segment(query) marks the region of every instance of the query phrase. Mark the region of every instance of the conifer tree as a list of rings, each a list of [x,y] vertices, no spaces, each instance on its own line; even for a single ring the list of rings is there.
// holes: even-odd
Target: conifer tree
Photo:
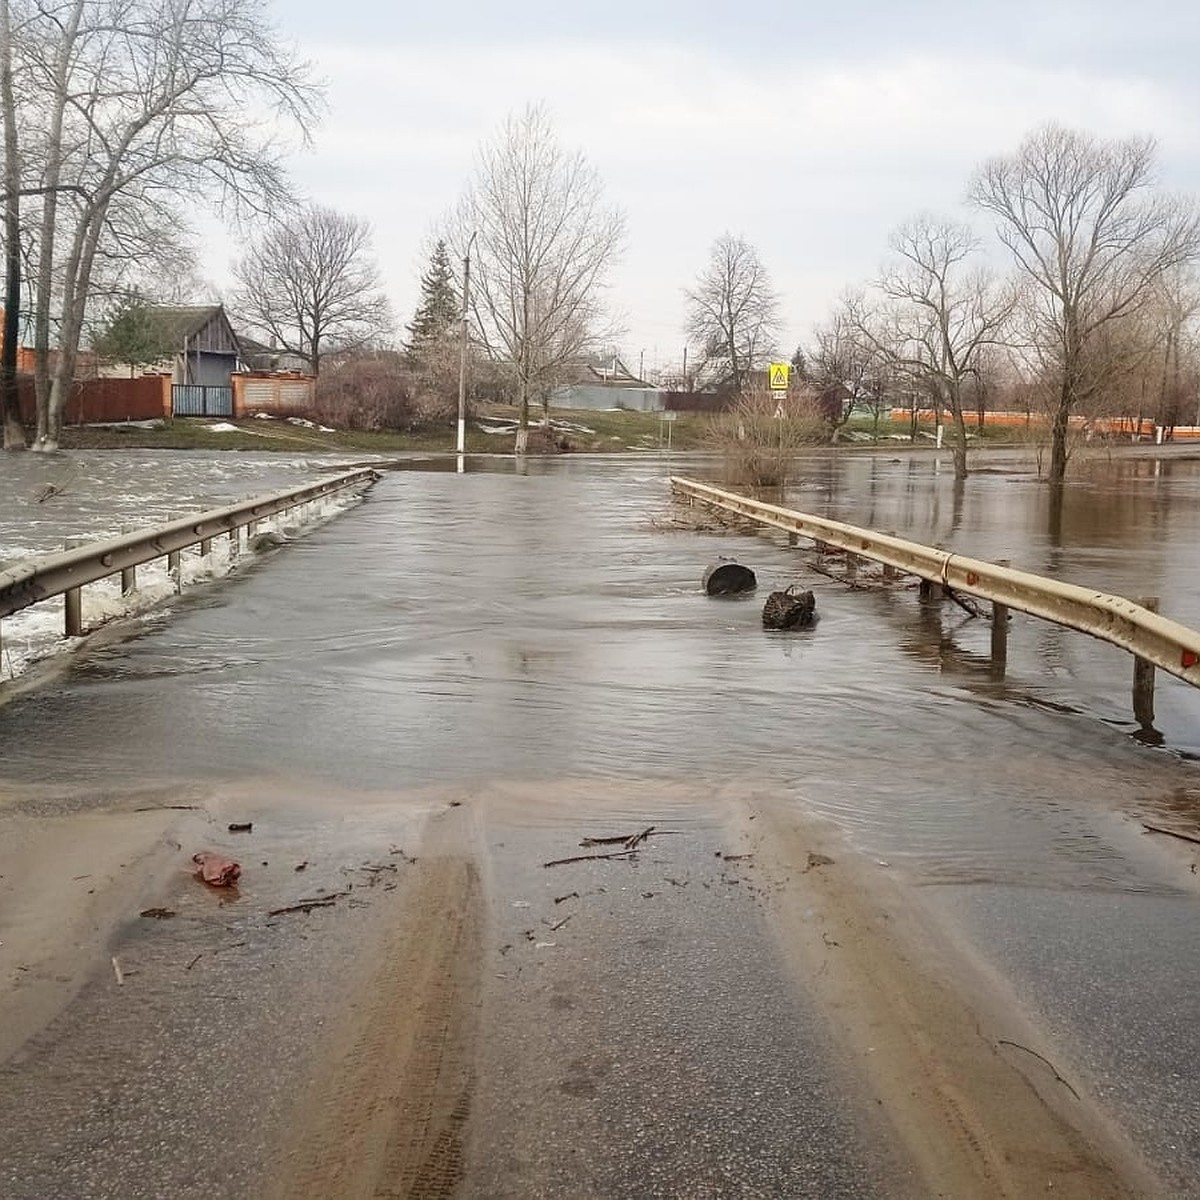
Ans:
[[[428,268],[421,280],[421,299],[413,319],[406,327],[409,333],[408,352],[412,359],[420,360],[425,352],[455,326],[461,315],[456,285],[445,240],[439,239],[435,245]]]

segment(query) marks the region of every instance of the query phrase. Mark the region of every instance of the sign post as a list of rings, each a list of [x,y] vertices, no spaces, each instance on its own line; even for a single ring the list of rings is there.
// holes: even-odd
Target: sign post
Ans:
[[[771,362],[768,369],[769,383],[772,397],[775,402],[774,416],[779,422],[779,441],[781,458],[783,453],[784,435],[785,403],[788,392],[790,373],[790,364],[781,362]]]

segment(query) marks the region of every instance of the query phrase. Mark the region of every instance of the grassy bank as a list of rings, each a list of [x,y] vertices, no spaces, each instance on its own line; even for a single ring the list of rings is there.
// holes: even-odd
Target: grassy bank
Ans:
[[[138,423],[65,427],[62,442],[65,449],[110,449],[133,448],[200,450],[276,451],[292,453],[449,453],[455,450],[455,428],[418,432],[332,430],[281,420],[248,419],[236,422],[213,418],[179,418],[153,425]],[[574,453],[615,453],[658,450],[667,444],[679,451],[712,450],[710,415],[679,412],[671,422],[664,421],[661,414],[616,410],[600,411],[552,410],[555,438],[561,448]],[[516,409],[493,404],[467,423],[467,453],[512,453]],[[866,447],[874,445],[871,421],[854,421],[838,432],[841,445]],[[895,447],[908,445],[908,423],[880,422],[880,444]],[[1013,440],[1010,430],[991,429],[975,443],[1006,444]],[[921,426],[916,445],[932,445],[933,429]]]
[[[328,430],[281,420],[248,419],[235,422],[214,418],[178,418],[152,426],[142,423],[65,427],[62,439],[64,449],[108,449],[131,448],[305,452],[454,452],[456,429],[421,431],[380,431]],[[696,414],[681,414],[668,426],[658,414],[621,411],[592,412],[552,411],[556,437],[571,452],[621,452],[658,449],[669,433],[673,447],[684,450],[704,448],[709,418]],[[467,423],[466,448],[469,453],[512,453],[515,435],[507,431],[516,419],[516,410],[507,406],[492,406]]]

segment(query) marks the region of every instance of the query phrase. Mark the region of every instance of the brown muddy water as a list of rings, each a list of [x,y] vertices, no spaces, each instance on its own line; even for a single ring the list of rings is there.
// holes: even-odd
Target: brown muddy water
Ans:
[[[86,807],[97,791],[166,779],[299,778],[335,793],[521,780],[620,779],[761,790],[836,828],[859,853],[923,886],[977,955],[1006,977],[1061,1045],[1065,1064],[1090,1084],[1185,1195],[1200,1172],[1200,1092],[1187,1065],[1200,1059],[1200,930],[1192,857],[1181,842],[1167,851],[1140,828],[1142,818],[1200,832],[1200,694],[1160,676],[1156,747],[1141,744],[1130,713],[1131,659],[1107,645],[1016,615],[1006,680],[987,669],[988,627],[950,604],[921,607],[914,588],[850,591],[808,569],[805,554],[767,537],[661,531],[671,473],[712,477],[711,462],[651,458],[535,461],[522,473],[508,460],[473,461],[463,475],[418,463],[387,473],[362,504],[231,579],[199,589],[131,640],[93,650],[60,679],[0,709],[0,783],[37,786],[63,809]],[[955,488],[948,457],[873,454],[806,458],[787,499],[791,506],[1128,596],[1157,595],[1166,616],[1200,625],[1200,463],[1181,459],[1093,460],[1056,504],[1027,462],[1000,454],[981,459],[965,487]],[[214,456],[160,454],[141,460],[135,480],[122,456],[80,456],[79,510],[61,506],[44,538],[27,536],[7,501],[0,537],[8,552],[95,525],[108,487],[124,498],[144,488],[166,516],[179,490],[212,502],[270,487],[313,466]],[[820,623],[801,633],[764,633],[758,619],[765,591],[796,582],[816,591]],[[698,586],[706,563],[733,554],[758,571],[758,599],[708,600]]]

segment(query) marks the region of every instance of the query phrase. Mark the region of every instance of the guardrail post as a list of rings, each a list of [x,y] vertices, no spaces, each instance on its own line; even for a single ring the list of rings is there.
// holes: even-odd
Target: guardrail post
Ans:
[[[944,593],[940,583],[922,577],[919,586],[919,599],[922,604],[942,600]]]
[[[231,563],[236,561],[240,555],[241,543],[241,528],[236,526],[229,531],[229,559]]]
[[[888,563],[884,563],[882,570],[882,577],[885,582],[891,582],[895,580],[897,573],[895,567]],[[885,536],[892,537],[896,536],[895,531],[887,531]]]
[[[199,554],[203,557],[208,557],[211,553],[211,539],[202,539],[199,543]]]
[[[136,565],[121,569],[121,587],[122,595],[128,595],[136,590]]]
[[[797,532],[793,531],[789,531],[787,536],[788,540],[788,544],[791,548],[797,546],[799,536]]]
[[[991,657],[993,672],[997,677],[1002,679],[1006,673],[1009,606],[998,602],[992,602]],[[997,566],[1007,567],[1010,561],[1006,559],[997,559]]]
[[[168,574],[173,576],[177,593],[181,593],[182,587],[181,551],[174,551],[167,554],[167,564]]]
[[[81,596],[81,588],[77,587],[68,590],[64,593],[65,613],[65,623],[64,632],[66,637],[77,637],[82,635]]]
[[[79,586],[64,590],[64,634],[68,637],[80,637],[83,631],[82,612],[82,590]],[[63,549],[68,551],[86,545],[87,539],[82,537],[72,537],[65,540]]]
[[[1155,667],[1153,663],[1140,657],[1134,656],[1133,705],[1135,719],[1143,729],[1152,729],[1155,717],[1154,707]],[[1136,603],[1151,612],[1158,612],[1159,597],[1143,597],[1136,599]]]
[[[856,581],[859,561],[858,557],[848,552],[846,556],[845,576],[846,580],[852,583]]]

